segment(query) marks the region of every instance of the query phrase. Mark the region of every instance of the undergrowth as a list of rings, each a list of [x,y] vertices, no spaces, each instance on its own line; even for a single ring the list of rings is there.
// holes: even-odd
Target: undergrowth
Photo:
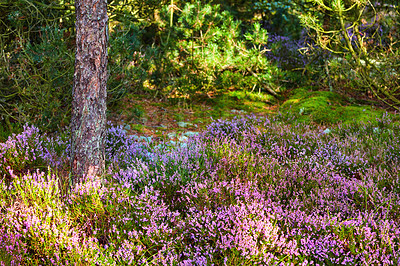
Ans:
[[[107,172],[102,179],[87,177],[65,194],[69,153],[68,139],[40,134],[35,127],[25,127],[22,133],[10,136],[6,142],[0,144],[0,257],[1,265],[284,265],[382,265],[398,265],[400,261],[400,219],[400,128],[396,115],[383,114],[381,118],[363,123],[343,124],[326,129],[314,124],[298,123],[283,115],[263,117],[250,116],[216,121],[200,134],[189,139],[186,145],[171,146],[161,143],[139,143],[121,127],[110,127],[107,132],[106,145]]]

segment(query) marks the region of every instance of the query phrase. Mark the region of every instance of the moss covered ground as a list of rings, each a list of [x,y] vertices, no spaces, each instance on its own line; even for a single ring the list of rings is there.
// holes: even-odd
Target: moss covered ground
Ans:
[[[304,87],[292,91],[290,97],[280,106],[279,110],[283,113],[296,116],[298,122],[312,122],[323,125],[329,125],[341,123],[346,124],[357,122],[367,122],[375,120],[383,115],[387,110],[372,105],[358,104],[352,99],[346,97],[334,92],[328,91],[317,91],[309,87]]]
[[[270,95],[262,92],[252,92],[241,90],[228,91],[218,96],[195,99],[189,103],[185,100],[163,101],[149,98],[145,95],[129,95],[117,105],[109,109],[109,120],[112,124],[125,126],[129,134],[149,135],[159,139],[172,132],[200,131],[212,122],[218,119],[230,119],[237,116],[252,114],[259,116],[280,112],[283,116],[292,117],[293,123],[310,123],[325,127],[341,124],[351,124],[359,122],[375,122],[386,113],[393,117],[393,121],[397,123],[400,119],[395,113],[369,103],[361,102],[332,91],[322,91],[312,87],[300,87],[287,92],[284,100],[279,101]],[[182,123],[186,126],[181,127]]]

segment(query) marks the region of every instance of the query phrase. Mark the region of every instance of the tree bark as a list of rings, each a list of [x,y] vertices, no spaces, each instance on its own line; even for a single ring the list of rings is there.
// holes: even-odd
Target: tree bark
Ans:
[[[104,173],[105,163],[104,139],[106,119],[106,107],[107,59],[108,26],[107,5],[107,0],[76,0],[75,4],[76,18],[76,52],[73,91],[71,126],[71,185],[75,184],[79,178],[90,176],[99,176]]]

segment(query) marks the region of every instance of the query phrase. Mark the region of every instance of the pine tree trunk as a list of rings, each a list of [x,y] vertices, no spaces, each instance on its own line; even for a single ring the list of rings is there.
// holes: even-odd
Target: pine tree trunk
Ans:
[[[105,165],[104,139],[106,119],[106,103],[107,61],[108,26],[107,5],[107,0],[76,0],[75,4],[76,18],[76,52],[73,91],[71,126],[71,184],[75,184],[79,178],[86,176],[99,176],[103,173]]]

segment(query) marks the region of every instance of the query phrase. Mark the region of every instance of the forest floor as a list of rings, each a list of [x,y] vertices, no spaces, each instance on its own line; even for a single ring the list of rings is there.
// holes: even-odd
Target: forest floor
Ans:
[[[163,100],[151,98],[146,95],[129,94],[116,105],[109,108],[108,121],[113,125],[120,125],[126,130],[129,135],[133,135],[147,137],[151,136],[153,140],[164,140],[166,139],[177,140],[178,137],[186,132],[198,132],[203,130],[212,122],[219,119],[229,119],[234,117],[252,114],[259,116],[264,116],[271,113],[276,113],[279,108],[278,102],[270,101],[267,95],[259,94],[258,98],[254,97],[247,93],[243,92],[239,93],[227,93],[214,98],[209,98],[197,99],[189,104],[178,100],[175,104],[168,100]]]
[[[351,123],[357,121],[366,122],[381,117],[384,112],[394,112],[383,108],[376,102],[368,101],[364,98],[353,96],[347,97],[342,93],[338,93],[327,91],[317,91],[309,86],[286,91],[283,101],[278,101],[268,94],[239,91],[229,91],[217,97],[201,98],[192,101],[188,104],[182,100],[171,99],[163,100],[154,98],[147,95],[128,94],[114,106],[109,107],[108,120],[112,125],[121,125],[128,135],[134,135],[145,138],[150,136],[152,140],[178,140],[182,134],[202,131],[212,122],[219,119],[230,119],[237,116],[243,116],[253,114],[257,116],[264,116],[281,112],[285,115],[296,117],[298,122],[310,122],[325,128],[335,124],[344,123]]]

